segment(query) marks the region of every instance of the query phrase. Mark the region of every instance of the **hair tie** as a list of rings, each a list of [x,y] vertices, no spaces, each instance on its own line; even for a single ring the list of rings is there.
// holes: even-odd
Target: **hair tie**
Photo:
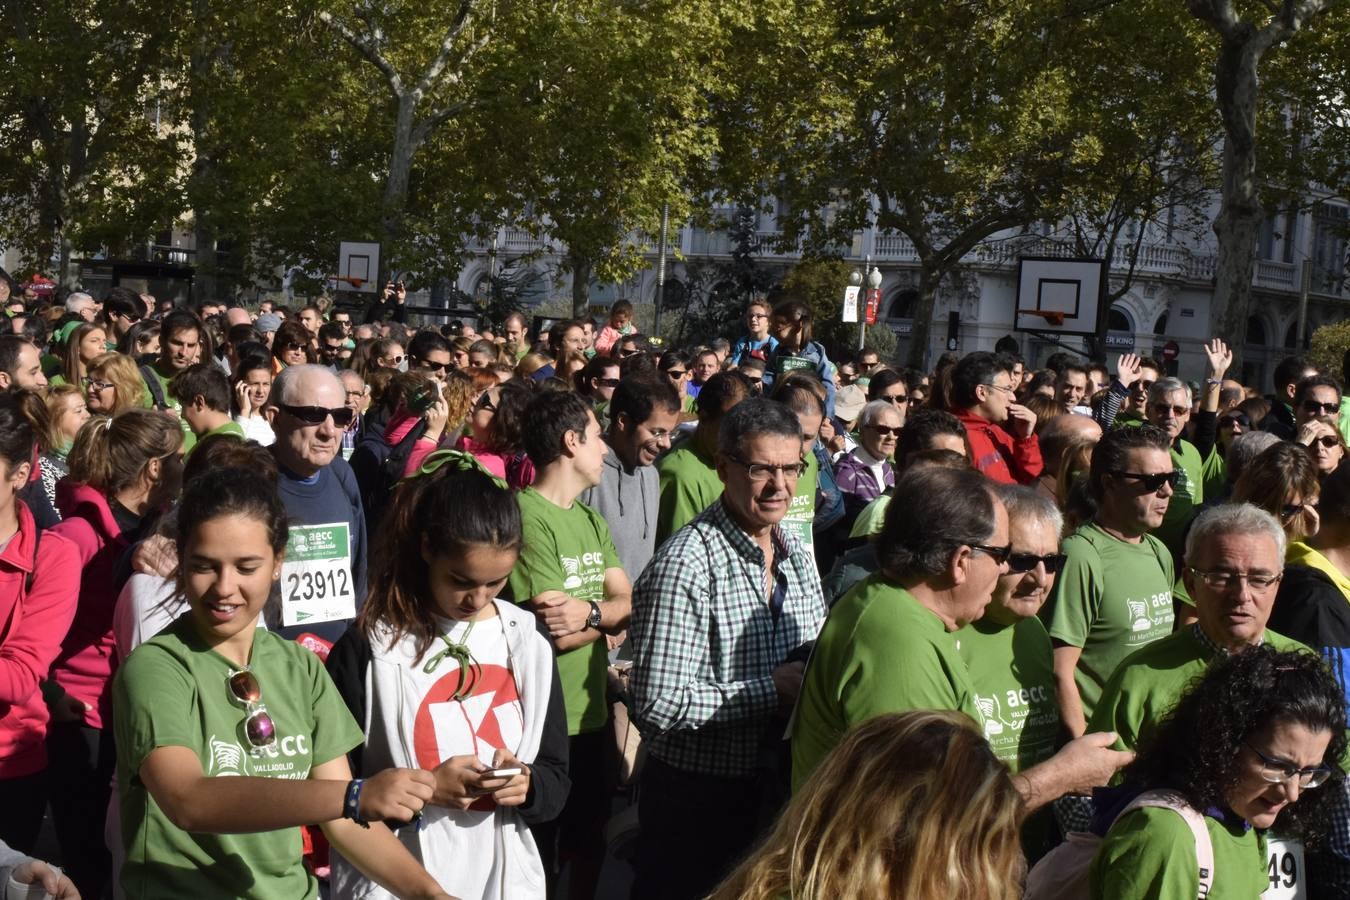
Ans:
[[[489,478],[497,486],[503,489],[509,489],[507,482],[492,473],[473,455],[464,451],[453,449],[437,450],[428,455],[420,467],[401,480],[407,480],[431,475],[448,466],[452,471],[464,473],[476,472]]]

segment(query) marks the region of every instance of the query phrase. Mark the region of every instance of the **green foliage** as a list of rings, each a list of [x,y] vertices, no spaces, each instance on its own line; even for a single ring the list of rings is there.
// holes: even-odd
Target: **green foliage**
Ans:
[[[844,291],[848,287],[853,265],[836,258],[817,257],[804,259],[790,270],[781,283],[785,292],[800,297],[808,303],[812,310],[814,338],[824,345],[831,359],[843,358],[851,354],[857,346],[858,323],[842,323],[842,304]]]
[[[864,344],[865,349],[877,352],[879,360],[894,365],[901,365],[904,361],[895,359],[895,355],[898,345],[898,338],[890,328],[882,325],[867,328],[865,335]],[[842,359],[847,357],[841,356],[836,358]]]
[[[1342,373],[1342,365],[1346,352],[1350,350],[1350,319],[1320,327],[1313,332],[1310,342],[1310,349],[1307,355],[1308,359],[1323,372],[1335,374],[1339,374],[1343,381],[1349,380],[1350,373]]]

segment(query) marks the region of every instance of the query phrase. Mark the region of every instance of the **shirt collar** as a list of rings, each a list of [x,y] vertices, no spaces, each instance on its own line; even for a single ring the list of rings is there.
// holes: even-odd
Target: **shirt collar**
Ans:
[[[1208,652],[1211,657],[1228,656],[1231,652],[1210,639],[1198,621],[1191,626],[1193,636],[1198,643]],[[1257,641],[1256,646],[1260,646],[1264,641],[1264,632],[1261,638]]]
[[[718,528],[739,555],[762,564],[764,557],[763,551],[730,514],[723,499],[719,498],[708,510],[709,521]],[[786,533],[776,524],[770,532],[774,547],[776,564],[786,558],[793,551]]]

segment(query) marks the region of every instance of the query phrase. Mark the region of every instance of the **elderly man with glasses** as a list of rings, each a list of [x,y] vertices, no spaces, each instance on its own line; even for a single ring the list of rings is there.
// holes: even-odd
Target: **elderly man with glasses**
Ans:
[[[805,466],[799,417],[783,404],[758,398],[741,401],[721,419],[715,469],[724,486],[721,497],[662,545],[635,585],[630,637],[633,643],[632,710],[649,748],[639,808],[641,828],[635,859],[634,897],[663,899],[704,897],[754,843],[765,823],[758,814],[777,805],[759,771],[763,741],[771,732],[781,736],[800,687],[804,663],[800,648],[815,637],[826,611],[812,554],[783,524]]]
[[[367,534],[360,490],[352,470],[340,455],[343,431],[355,420],[341,379],[328,367],[306,364],[285,367],[274,380],[265,413],[277,438],[270,448],[278,464],[278,492],[292,525],[281,577],[282,635],[292,639],[308,631],[331,643],[343,634],[364,600],[366,590]]]

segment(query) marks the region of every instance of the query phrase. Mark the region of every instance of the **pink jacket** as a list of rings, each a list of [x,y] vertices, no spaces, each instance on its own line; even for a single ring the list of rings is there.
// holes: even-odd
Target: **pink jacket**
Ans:
[[[636,328],[631,323],[625,326],[622,332],[608,324],[601,329],[596,338],[594,346],[597,354],[603,356],[612,355],[612,351],[616,343],[623,337],[636,332]]]
[[[111,677],[116,667],[113,616],[118,593],[114,585],[114,573],[118,561],[129,546],[112,514],[108,499],[99,491],[85,485],[75,485],[67,478],[57,483],[57,506],[64,520],[48,531],[68,539],[75,545],[82,570],[76,615],[52,671],[52,679],[71,696],[93,707],[85,716],[86,724],[94,728],[111,727]]]
[[[16,501],[20,529],[0,554],[0,780],[33,774],[47,768],[45,737],[49,715],[39,685],[46,678],[75,615],[79,586],[80,561],[74,544],[49,530],[36,544],[36,573],[34,555],[37,530],[32,514],[22,502]],[[31,592],[25,589],[30,572],[33,576]]]

